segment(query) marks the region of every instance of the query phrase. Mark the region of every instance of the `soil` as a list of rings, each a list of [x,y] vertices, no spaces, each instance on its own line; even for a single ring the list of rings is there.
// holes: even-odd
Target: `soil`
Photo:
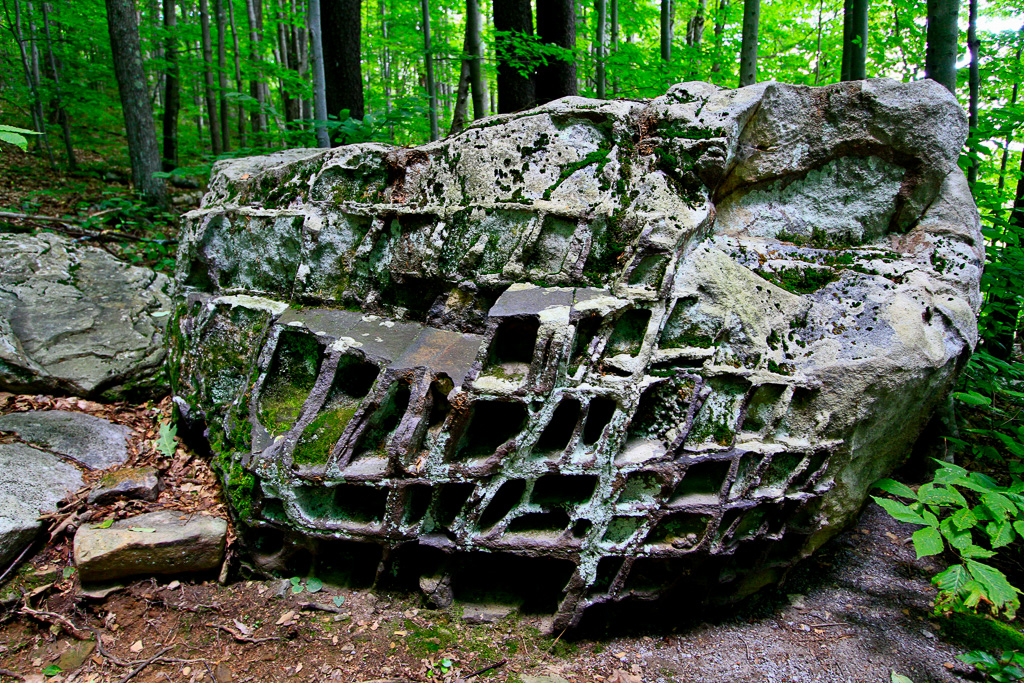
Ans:
[[[178,576],[137,581],[101,600],[81,596],[70,560],[70,542],[75,524],[163,508],[225,514],[220,492],[208,465],[180,442],[171,456],[156,449],[161,424],[168,421],[169,403],[106,405],[75,399],[0,394],[0,413],[32,409],[79,410],[130,426],[130,465],[157,465],[167,486],[156,503],[122,502],[98,508],[84,505],[81,492],[49,523],[52,530],[73,514],[78,516],[16,572],[0,595],[18,591],[0,610],[0,680],[45,680],[55,683],[249,681],[455,681],[464,680],[525,681],[526,676],[556,676],[571,682],[648,683],[698,681],[891,681],[892,671],[916,681],[955,681],[972,670],[955,658],[966,650],[944,639],[942,619],[932,615],[930,577],[940,569],[928,560],[917,560],[908,538],[915,528],[895,521],[870,502],[857,523],[792,572],[783,586],[766,591],[738,607],[713,613],[660,615],[654,610],[615,613],[612,618],[583,624],[577,633],[552,634],[543,615],[509,615],[490,623],[468,623],[464,618],[476,609],[460,603],[446,611],[430,610],[419,593],[374,591],[346,586],[317,586],[314,580],[281,580]],[[232,537],[231,553],[244,553]],[[90,650],[98,634],[101,647]]]

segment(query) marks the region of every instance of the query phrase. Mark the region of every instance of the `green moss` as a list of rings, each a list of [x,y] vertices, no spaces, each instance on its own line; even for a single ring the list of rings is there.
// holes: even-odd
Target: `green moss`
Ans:
[[[284,384],[274,389],[272,393],[264,396],[261,401],[260,420],[264,427],[273,435],[284,433],[294,424],[308,395],[308,389],[288,384]]]
[[[342,433],[354,415],[359,406],[359,401],[345,403],[333,409],[325,411],[318,416],[305,430],[293,454],[294,463],[307,464],[322,464],[327,462],[334,446],[340,438]]]
[[[963,613],[954,613],[943,621],[943,629],[954,642],[968,648],[997,652],[1009,650],[1024,651],[1024,635],[1012,626],[979,614]]]
[[[428,656],[454,647],[458,640],[458,631],[446,625],[433,625],[421,626],[410,620],[405,620],[403,629],[407,632],[404,641],[408,648],[410,653],[417,656]]]
[[[543,200],[550,200],[552,193],[566,180],[575,173],[580,170],[594,164],[598,166],[596,173],[600,175],[602,171],[607,164],[611,149],[611,143],[607,143],[607,145],[589,153],[579,160],[563,167],[559,177],[554,184],[545,190],[543,194]]]
[[[830,268],[795,268],[783,268],[774,272],[768,272],[756,271],[761,277],[791,293],[806,294],[814,292],[839,279],[839,273]]]

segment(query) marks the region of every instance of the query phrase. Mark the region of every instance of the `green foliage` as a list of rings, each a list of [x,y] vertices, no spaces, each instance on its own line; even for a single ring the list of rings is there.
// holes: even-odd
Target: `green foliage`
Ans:
[[[874,497],[875,501],[898,521],[922,526],[911,536],[918,557],[937,555],[948,550],[960,559],[932,579],[938,590],[935,607],[937,612],[975,610],[984,602],[996,613],[1004,612],[1011,620],[1020,606],[1019,590],[1011,585],[1002,571],[982,561],[994,557],[997,549],[1005,547],[1024,534],[1024,482],[1017,482],[1007,487],[1001,486],[989,476],[947,463],[941,463],[933,480],[914,490],[894,480],[882,479],[875,486],[897,497],[910,500],[909,505],[888,498]]]
[[[998,658],[988,652],[980,651],[973,651],[957,656],[960,660],[969,665],[973,666],[985,676],[984,680],[999,683],[1011,683],[1024,679],[1024,654],[1012,651],[1003,651]]]
[[[167,458],[173,458],[176,448],[176,425],[166,421],[166,423],[161,424],[157,441],[155,442],[155,446],[162,455]]]
[[[36,131],[0,124],[0,141],[12,144],[20,147],[23,151],[27,151],[28,143],[28,139],[23,136],[28,135],[39,135],[40,133]]]

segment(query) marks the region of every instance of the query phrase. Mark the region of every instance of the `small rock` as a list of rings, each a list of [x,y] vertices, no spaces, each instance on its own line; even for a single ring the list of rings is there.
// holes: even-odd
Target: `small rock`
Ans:
[[[57,664],[63,672],[69,672],[78,669],[94,651],[96,647],[96,641],[88,640],[90,641],[75,641],[69,644],[69,645],[60,656]]]
[[[88,498],[89,504],[105,504],[121,498],[156,501],[162,487],[157,469],[153,467],[139,467],[135,468],[126,468],[107,473],[100,479]]]
[[[41,513],[54,512],[61,499],[82,486],[82,475],[74,466],[49,453],[18,443],[0,444],[0,567],[6,568],[35,537],[41,527],[38,517]]]
[[[446,609],[451,606],[454,600],[454,596],[451,584],[451,579],[449,575],[442,575],[444,576],[422,577],[418,580],[420,588],[427,600],[428,604],[436,609]]]
[[[102,600],[114,593],[124,588],[126,584],[119,582],[111,582],[113,583],[93,584],[85,586],[80,586],[76,594],[79,597],[97,600]]]
[[[22,440],[36,444],[52,452],[69,457],[92,469],[103,469],[125,463],[128,458],[127,444],[128,428],[85,413],[53,410],[13,413],[0,417],[0,430],[15,432]]]
[[[503,619],[513,612],[515,608],[513,606],[492,604],[465,604],[463,610],[462,619],[469,624],[488,624],[495,623]]]
[[[182,521],[177,512],[159,511],[121,520],[106,529],[97,528],[93,525],[85,525],[77,531],[74,541],[74,557],[82,582],[109,581],[128,576],[162,574],[176,574],[217,569],[223,559],[228,525],[224,519],[198,514]]]
[[[522,683],[569,683],[567,680],[559,676],[551,675],[542,675],[540,676],[521,676]]]

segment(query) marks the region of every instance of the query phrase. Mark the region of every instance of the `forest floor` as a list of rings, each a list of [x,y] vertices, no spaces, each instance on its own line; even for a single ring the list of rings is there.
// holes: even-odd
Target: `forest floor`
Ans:
[[[914,528],[894,521],[872,502],[856,523],[791,573],[784,585],[728,610],[652,618],[624,615],[615,628],[546,635],[544,615],[510,615],[493,623],[471,624],[463,620],[470,607],[458,604],[447,612],[427,609],[421,594],[326,586],[315,594],[293,594],[288,580],[248,580],[177,576],[140,580],[100,600],[81,595],[71,560],[71,533],[61,532],[26,562],[0,594],[8,596],[0,608],[0,679],[77,683],[238,681],[465,681],[478,671],[480,680],[526,681],[528,676],[556,676],[572,683],[641,683],[697,681],[890,681],[893,670],[915,681],[956,681],[971,670],[955,658],[965,650],[946,641],[942,621],[932,616],[929,578],[937,568],[916,558],[908,539]],[[160,424],[168,419],[169,401],[157,405],[101,404],[75,399],[0,394],[0,414],[31,409],[55,409],[87,412],[130,427],[130,465],[152,464],[161,469],[167,487],[155,503],[121,502],[93,510],[93,519],[123,517],[158,508],[224,514],[219,486],[205,462],[181,444],[170,459],[154,448]]]

